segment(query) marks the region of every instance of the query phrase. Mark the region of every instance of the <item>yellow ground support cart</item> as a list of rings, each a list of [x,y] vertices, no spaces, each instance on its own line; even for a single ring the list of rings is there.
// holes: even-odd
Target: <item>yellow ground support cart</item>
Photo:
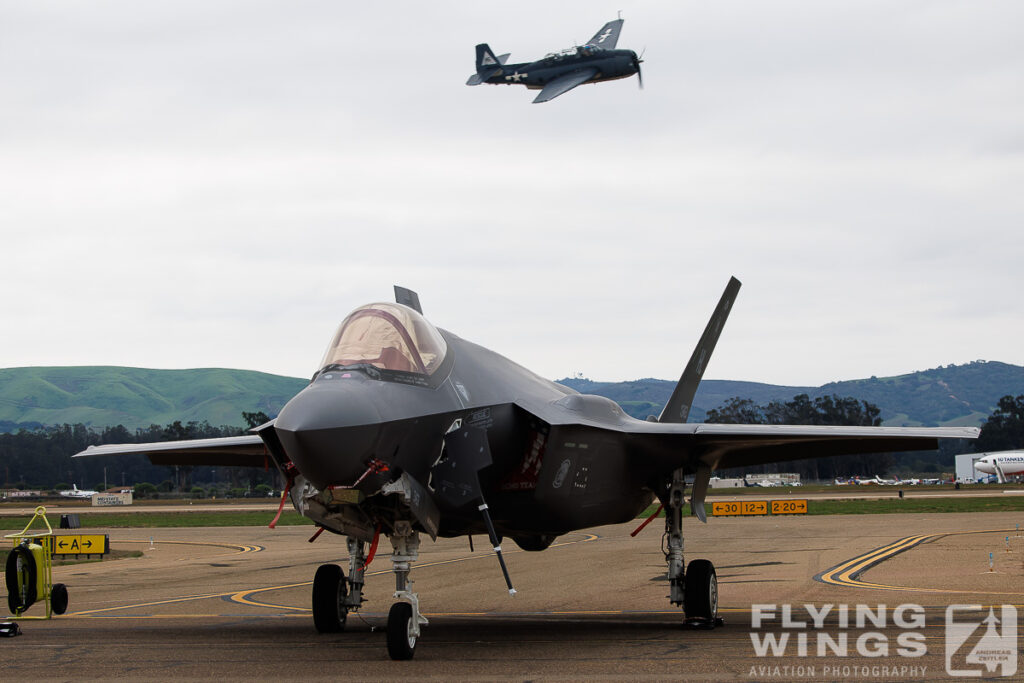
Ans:
[[[34,515],[22,532],[4,536],[12,540],[13,546],[7,557],[5,568],[5,578],[8,595],[8,607],[14,618],[29,619],[49,619],[53,614],[62,615],[68,607],[68,594],[65,584],[52,584],[52,561],[54,537],[52,528],[45,516],[45,507],[38,506]],[[38,601],[45,603],[45,616],[24,616],[25,612]],[[46,526],[46,531],[29,532],[38,519]]]

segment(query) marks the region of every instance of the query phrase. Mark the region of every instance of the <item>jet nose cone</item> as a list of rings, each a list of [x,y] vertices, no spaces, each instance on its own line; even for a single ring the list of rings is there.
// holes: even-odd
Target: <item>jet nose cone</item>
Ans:
[[[297,395],[283,408],[275,423],[275,429],[287,454],[302,474],[319,488],[339,484],[343,485],[352,484],[366,469],[367,463],[373,456],[380,427],[381,416],[372,398],[361,390],[361,383],[339,380],[315,382]]]

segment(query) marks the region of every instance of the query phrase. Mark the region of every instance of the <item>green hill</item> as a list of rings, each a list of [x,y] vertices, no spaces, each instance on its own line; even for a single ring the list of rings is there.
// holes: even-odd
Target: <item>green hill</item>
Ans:
[[[702,422],[708,410],[721,406],[728,399],[734,397],[749,398],[760,405],[775,400],[788,400],[803,392],[813,398],[825,395],[849,396],[876,404],[880,409],[884,424],[891,426],[978,426],[991,414],[1001,396],[1024,394],[1024,367],[997,362],[977,361],[959,366],[952,365],[893,377],[863,379],[831,383],[819,387],[785,386],[725,380],[703,380],[699,388],[690,415],[690,422]],[[619,402],[628,413],[640,418],[659,413],[675,385],[674,381],[650,379],[613,383],[594,382],[588,379],[570,378],[558,381],[584,393],[600,394]]]
[[[206,421],[215,426],[243,424],[241,411],[261,411],[273,415],[306,384],[306,380],[251,371],[220,369],[160,370],[106,366],[85,366],[81,367],[36,367],[0,369],[0,424],[8,431],[18,425],[77,423],[98,427],[121,424],[130,428],[169,424],[174,421]]]
[[[241,411],[261,411],[275,416],[285,402],[306,385],[307,380],[250,371],[222,369],[159,370],[103,366],[87,367],[39,367],[0,369],[0,431],[11,431],[20,427],[68,423],[99,427],[121,424],[131,428],[191,421],[208,422],[212,425],[242,425]],[[977,362],[889,377],[852,380],[816,387],[771,385],[751,382],[716,380],[702,381],[689,421],[702,421],[707,411],[734,397],[750,398],[760,405],[773,400],[787,400],[803,392],[813,397],[835,394],[866,400],[879,406],[886,425],[979,425],[994,410],[1001,395],[1024,394],[1024,367],[995,362]],[[640,418],[659,413],[676,382],[652,379],[607,383],[575,378],[559,381],[579,391],[607,396],[620,403],[627,412]]]

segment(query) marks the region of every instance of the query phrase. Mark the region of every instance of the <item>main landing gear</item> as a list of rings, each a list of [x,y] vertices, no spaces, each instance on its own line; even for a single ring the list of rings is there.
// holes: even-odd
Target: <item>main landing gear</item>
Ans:
[[[366,558],[364,543],[350,537],[347,542],[349,553],[349,577],[346,578],[340,566],[332,564],[321,565],[317,570],[313,581],[312,604],[314,624],[319,633],[334,633],[343,631],[346,623],[348,611],[358,611],[364,600],[362,596]]]
[[[686,626],[693,628],[713,628],[724,623],[718,615],[718,587],[717,576],[713,565],[709,560],[699,559],[691,561],[684,571],[682,520],[682,509],[685,502],[685,482],[683,470],[678,470],[674,473],[666,504],[666,525],[668,577],[670,581],[670,600],[673,605],[682,606],[686,617]],[[703,505],[703,494],[693,501],[693,505]]]

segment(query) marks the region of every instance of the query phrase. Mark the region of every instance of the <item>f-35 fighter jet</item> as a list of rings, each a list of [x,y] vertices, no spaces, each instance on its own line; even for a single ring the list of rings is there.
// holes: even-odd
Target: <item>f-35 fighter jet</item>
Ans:
[[[526,551],[545,551],[562,533],[633,520],[656,499],[666,510],[664,549],[672,604],[682,608],[688,620],[712,627],[718,622],[718,582],[712,562],[697,558],[684,567],[682,518],[686,492],[694,515],[705,522],[704,500],[713,470],[843,454],[935,449],[939,438],[977,438],[978,429],[797,426],[686,423],[691,403],[741,284],[731,279],[673,393],[658,417],[632,419],[612,399],[583,394],[541,377],[498,354],[434,326],[424,317],[417,293],[396,286],[396,303],[374,303],[357,308],[342,321],[309,385],[288,402],[277,417],[245,436],[187,441],[90,447],[75,457],[127,453],[146,454],[155,465],[275,466],[287,483],[284,497],[320,528],[347,537],[348,576],[334,563],[317,569],[312,588],[313,621],[320,632],[342,631],[347,615],[363,605],[364,573],[382,535],[391,541],[396,587],[387,625],[387,646],[392,659],[412,659],[425,619],[408,577],[424,533],[430,538],[487,535],[493,544],[509,593],[515,593],[499,547],[503,536]],[[646,349],[641,343],[622,351],[622,363]]]
[[[626,78],[636,74],[642,88],[641,59],[633,50],[615,49],[624,20],[618,19],[604,25],[586,44],[546,55],[543,59],[532,62],[507,64],[508,53],[496,56],[487,44],[476,45],[476,73],[469,77],[466,85],[495,84],[522,84],[528,88],[541,90],[532,103],[546,102],[582,84]]]

